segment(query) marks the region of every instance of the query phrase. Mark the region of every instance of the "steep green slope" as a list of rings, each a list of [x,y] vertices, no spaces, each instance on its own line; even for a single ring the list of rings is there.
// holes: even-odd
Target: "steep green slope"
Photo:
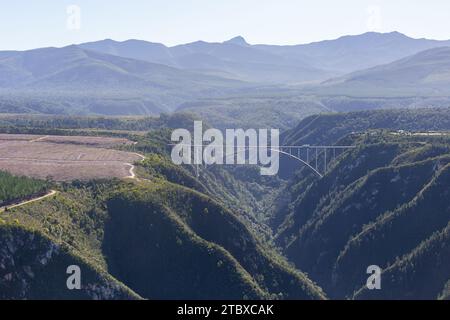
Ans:
[[[351,152],[344,155],[345,162],[340,162],[343,164],[334,167],[322,179],[318,180],[316,175],[308,168],[302,167],[288,184],[287,189],[287,193],[294,193],[290,201],[291,205],[298,214],[298,220],[291,220],[290,215],[286,216],[285,222],[278,231],[278,235],[288,228],[295,229],[300,228],[300,221],[304,222],[311,217],[321,198],[329,194],[334,190],[338,192],[362,177],[369,171],[381,167],[385,166],[395,159],[397,155],[402,149],[401,145],[394,143],[386,145],[377,143],[373,144],[363,145]],[[278,215],[286,215],[283,209]],[[283,207],[286,211],[290,208]]]
[[[33,229],[41,230],[57,243],[67,245],[71,252],[89,262],[89,265],[112,274],[120,281],[126,284],[146,298],[230,298],[241,299],[246,296],[250,298],[262,298],[266,294],[256,286],[247,274],[224,249],[200,238],[183,225],[168,208],[161,206],[157,196],[141,202],[136,199],[126,198],[128,193],[151,193],[155,188],[140,187],[133,183],[122,186],[119,182],[103,182],[98,181],[85,185],[69,186],[54,198],[32,204],[12,210],[8,216],[4,217],[8,224],[16,221]],[[192,265],[194,255],[203,262],[196,265]],[[204,286],[204,290],[190,290],[197,286]],[[147,232],[155,229],[159,232]],[[120,199],[126,199],[123,203]],[[152,263],[148,264],[149,258]]]
[[[356,292],[354,298],[359,299],[434,299],[432,298],[448,299],[448,281],[450,273],[448,267],[450,263],[450,224],[442,230],[435,232],[427,239],[421,243],[413,250],[398,260],[392,265],[385,270],[382,274],[383,285],[382,290],[370,291],[364,287]],[[441,291],[443,284],[445,286],[442,292]]]
[[[289,256],[295,257],[295,261],[305,261],[301,265],[308,270],[314,270],[314,273],[321,273],[331,269],[334,262],[339,254],[339,250],[345,245],[347,241],[354,233],[359,231],[365,224],[377,218],[380,213],[393,209],[400,203],[408,202],[421,188],[433,174],[434,161],[422,165],[416,165],[376,170],[356,181],[340,192],[334,192],[321,199],[319,205],[315,208],[313,216],[301,228],[298,236],[287,245],[286,252]]]
[[[7,223],[13,223],[16,218],[20,223],[43,232],[56,242],[66,244],[74,254],[89,262],[92,266],[109,273],[144,298],[157,299],[165,298],[170,299],[183,298],[200,299],[287,298],[312,299],[323,298],[321,291],[305,276],[291,267],[280,257],[264,247],[251,234],[242,222],[232,213],[208,197],[192,190],[159,180],[155,182],[146,181],[134,182],[95,182],[85,185],[68,186],[56,197],[12,210],[5,219]]]
[[[302,299],[318,297],[317,290],[305,275],[297,271],[287,264],[284,259],[275,252],[267,248],[257,241],[236,216],[207,197],[198,193],[172,186],[167,195],[168,199],[177,199],[177,202],[168,201],[180,205],[173,208],[190,227],[194,231],[203,238],[219,244],[229,251],[254,278],[259,285],[271,294],[275,294],[282,298],[295,299]],[[238,233],[239,237],[230,238],[229,234]]]
[[[450,190],[448,184],[450,177],[450,165],[445,165],[450,159],[433,160],[436,166],[444,166],[428,184],[409,202],[394,211],[389,211],[348,242],[345,248],[340,254],[335,266],[335,275],[336,286],[343,286],[347,283],[357,284],[362,282],[363,276],[357,273],[349,274],[350,265],[355,266],[355,260],[363,266],[368,264],[376,258],[377,265],[386,267],[392,264],[398,264],[396,258],[407,254],[411,251],[415,252],[418,245],[432,233],[445,227],[450,219],[450,205],[448,201]],[[413,297],[418,296],[419,292],[408,292],[408,287],[399,288],[393,295],[401,295]],[[450,274],[439,272],[434,268],[433,275],[449,278]],[[430,292],[426,292],[422,287],[419,297],[430,296]],[[436,283],[429,283],[429,288],[436,291]],[[437,268],[441,263],[445,266],[445,262],[442,261],[433,266]],[[435,262],[428,261],[431,267]],[[429,252],[428,254],[432,255],[437,253]],[[425,250],[432,251],[431,247]],[[432,241],[445,241],[436,239]],[[423,279],[428,278],[423,274]],[[435,246],[439,246],[438,242]],[[352,289],[356,289],[355,285]]]
[[[130,191],[128,186],[124,192],[109,200],[108,209],[111,219],[105,227],[105,237],[103,249],[107,256],[108,266],[111,273],[145,297],[163,299],[204,299],[208,298],[217,299],[255,299],[262,298],[266,295],[258,286],[251,277],[228,252],[218,245],[201,237],[180,220],[179,216],[161,203],[159,199],[144,189]]]
[[[406,136],[390,133],[374,132],[369,135],[352,135],[346,140],[360,146],[340,156],[323,178],[314,180],[305,168],[296,176],[298,180],[291,182],[286,190],[290,195],[289,206],[281,206],[275,218],[274,228],[279,225],[276,239],[289,259],[300,269],[308,273],[312,279],[319,283],[332,298],[350,296],[365,283],[367,278],[366,269],[369,265],[375,264],[385,268],[407,253],[415,249],[435,232],[442,230],[450,220],[448,200],[448,164],[450,160],[450,150],[448,136]],[[430,285],[430,290],[422,295],[417,294],[419,287],[407,281],[408,288],[403,287],[404,297],[436,298],[446,281],[449,275],[442,270],[438,274],[442,279]],[[397,294],[401,298],[400,290]]]
[[[137,189],[130,193],[129,187],[121,192],[120,200],[115,199],[111,200],[115,208],[117,203],[128,208],[122,212],[133,212],[130,207],[130,197],[137,198],[142,207],[145,202],[146,206],[159,201],[163,201],[165,210],[172,215],[173,219],[192,232],[192,234],[211,246],[225,249],[230,258],[238,265],[238,270],[249,277],[248,281],[255,282],[268,294],[286,298],[297,298],[301,299],[319,297],[314,287],[306,277],[290,268],[282,260],[277,262],[275,254],[269,256],[242,223],[234,215],[206,196],[188,189],[171,184],[159,190],[154,190],[152,196]],[[183,261],[188,264],[185,269],[192,273],[193,267],[200,268],[200,274],[208,274],[206,259],[190,257],[174,249],[161,248],[161,253],[174,255],[174,259],[179,265]],[[226,296],[226,287],[219,288],[212,279],[202,285],[203,290],[193,290],[204,297],[208,297],[207,288],[213,286]],[[226,268],[227,262],[226,256],[215,260],[219,265],[219,269]],[[166,274],[171,278],[190,279],[183,276],[183,271],[173,271],[177,276],[173,274]],[[192,288],[197,286],[188,285],[186,296],[192,296]],[[187,267],[193,261],[202,261],[198,266]],[[166,238],[169,228],[159,232]],[[187,239],[181,239],[181,243],[186,243]],[[181,248],[186,252],[186,248],[180,244]],[[155,268],[165,268],[162,264]],[[155,223],[157,230],[162,228]],[[179,282],[176,290],[180,290]],[[122,199],[124,193],[128,195]],[[165,243],[171,242],[166,239]],[[164,259],[171,259],[164,256]],[[127,214],[126,219],[130,219]],[[123,228],[123,223],[119,226]],[[135,230],[130,227],[130,231]]]
[[[128,135],[138,142],[128,149],[145,154],[146,160],[136,164],[137,179],[64,184],[55,187],[60,191],[56,196],[15,209],[1,216],[2,222],[9,226],[18,224],[41,234],[57,245],[64,247],[70,255],[85,262],[87,266],[118,281],[143,298],[156,299],[250,298],[319,299],[326,297],[320,287],[332,298],[446,298],[448,294],[447,232],[449,217],[448,197],[450,150],[450,139],[447,133],[427,131],[445,129],[449,122],[448,114],[443,110],[379,111],[315,117],[283,136],[284,143],[305,144],[332,144],[355,145],[354,149],[341,153],[330,163],[328,172],[320,179],[306,166],[288,175],[288,181],[260,176],[257,167],[217,166],[200,167],[198,176],[194,166],[176,166],[170,161],[169,128],[191,127],[193,118],[182,114],[156,119],[82,119],[72,122],[57,118],[31,121],[38,124],[37,130],[45,130],[46,125],[57,127],[60,120],[66,128],[85,130],[100,123],[111,130],[126,130],[114,134]],[[367,278],[366,267],[376,263],[384,270],[382,287],[392,288],[391,293],[361,290]],[[148,134],[127,132],[133,124],[152,129]],[[11,128],[25,130],[29,119],[21,119]],[[403,132],[399,129],[416,130],[422,132]],[[276,252],[272,240],[280,247]],[[107,297],[121,297],[119,293]],[[395,130],[372,130],[379,128]]]
[[[41,232],[25,228],[18,225],[8,225],[0,224],[0,280],[0,299],[139,299],[139,296],[105,272],[95,268],[79,257],[71,253],[69,248],[53,241]],[[65,272],[70,265],[78,265],[81,270],[81,290],[68,290],[66,283],[67,278],[69,275]]]

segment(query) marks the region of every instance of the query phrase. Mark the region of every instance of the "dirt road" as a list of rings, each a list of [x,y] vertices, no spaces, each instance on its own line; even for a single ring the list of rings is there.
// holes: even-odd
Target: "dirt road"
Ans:
[[[129,172],[129,176],[124,177],[127,178],[139,180],[140,179],[136,177],[135,170],[135,165],[130,163],[124,163],[129,166],[130,166]],[[141,157],[141,162],[145,160],[145,156],[141,154],[137,153],[132,153],[134,154],[140,157]]]
[[[54,190],[50,190],[48,193],[42,196],[28,200],[12,205],[8,206],[0,207],[0,212],[4,212],[6,207],[8,210],[28,204],[34,202],[39,201],[48,197],[55,195],[58,192]]]

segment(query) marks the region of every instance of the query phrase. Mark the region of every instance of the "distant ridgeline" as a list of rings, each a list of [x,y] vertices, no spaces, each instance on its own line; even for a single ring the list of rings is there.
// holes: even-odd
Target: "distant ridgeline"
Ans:
[[[172,128],[191,128],[193,122],[196,118],[193,114],[187,113],[164,114],[152,117],[113,117],[97,116],[37,115],[18,115],[0,114],[0,129],[2,132],[19,133],[44,133],[52,130],[56,132],[63,130],[72,130],[83,129],[96,131],[107,130],[130,131],[145,131],[167,127]]]

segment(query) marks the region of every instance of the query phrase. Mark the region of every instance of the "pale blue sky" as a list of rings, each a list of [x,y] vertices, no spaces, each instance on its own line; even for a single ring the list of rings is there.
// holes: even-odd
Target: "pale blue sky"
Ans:
[[[200,40],[211,41],[223,41],[237,35],[243,35],[249,43],[287,44],[296,44],[335,38],[348,34],[358,34],[373,30],[382,32],[399,31],[416,38],[450,39],[450,0],[380,0],[376,1],[360,0],[218,0],[66,0],[0,0],[0,50],[14,49],[19,50],[47,46],[62,46],[70,44],[109,38],[120,40],[135,38],[172,45]],[[67,5],[78,5],[81,10],[81,22],[79,30],[70,30],[67,26]]]

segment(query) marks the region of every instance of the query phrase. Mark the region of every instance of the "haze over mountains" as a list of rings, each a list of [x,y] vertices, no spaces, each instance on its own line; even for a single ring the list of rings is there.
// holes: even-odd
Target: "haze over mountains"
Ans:
[[[142,60],[132,59],[86,50],[74,45],[62,48],[45,48],[22,52],[2,52],[2,64],[1,83],[3,87],[23,88],[94,89],[106,87],[114,89],[126,87],[134,90],[159,88],[170,89],[190,85],[186,90],[195,89],[197,84],[209,87],[214,86],[214,81],[219,81],[223,87],[223,79],[199,75],[173,68],[160,64],[150,63]],[[226,85],[231,85],[232,81],[226,81]]]
[[[241,36],[222,43],[211,43],[200,41],[168,48],[163,45],[136,40],[130,40],[123,42],[118,42],[111,40],[107,40],[79,45],[83,48],[136,59],[143,59],[150,62],[161,63],[178,68],[195,70],[224,77],[254,82],[282,83],[291,82],[300,82],[324,79],[334,74],[311,66],[300,57],[289,57],[259,49],[255,46],[249,45]]]
[[[249,45],[243,37],[239,36],[221,43],[211,43],[200,41],[172,47],[167,47],[161,44],[134,40],[120,42],[106,40],[79,45],[84,48],[101,52],[170,65],[175,67],[187,69],[214,70],[225,74],[246,75],[250,80],[264,70],[253,70],[251,66],[265,68],[269,72],[282,73],[292,67],[290,76],[284,73],[284,81],[316,80],[330,75],[347,73],[391,62],[430,48],[449,46],[450,41],[440,41],[424,39],[414,39],[397,32],[387,33],[380,33],[371,32],[360,35],[352,36],[345,36],[337,39],[299,45]],[[277,79],[281,80],[282,76],[267,74],[267,82],[278,82]],[[262,77],[255,77],[255,81],[263,81]],[[312,78],[308,73],[316,71]],[[295,74],[300,72],[303,68],[303,74]],[[243,66],[244,62],[251,65]],[[274,69],[269,71],[269,65]],[[252,78],[251,72],[255,73]]]
[[[49,95],[59,99],[89,99],[93,101],[88,111],[92,112],[101,111],[96,109],[95,100],[101,98],[112,99],[116,97],[133,101],[132,103],[122,105],[122,108],[131,108],[132,113],[147,113],[171,110],[179,103],[187,99],[192,99],[199,95],[206,96],[218,88],[223,92],[225,88],[243,87],[236,81],[205,75],[197,74],[163,65],[86,50],[75,45],[62,48],[46,48],[20,52],[11,51],[0,53],[0,87],[12,95],[25,93],[31,97],[36,96]]]
[[[450,46],[450,41],[441,41],[425,39],[414,39],[398,32],[384,33],[369,32],[360,35],[350,36],[344,36],[335,40],[322,41],[309,44],[293,46],[273,46],[261,45],[257,47],[272,52],[289,56],[296,55],[301,55],[307,59],[312,66],[322,69],[331,70],[342,73],[347,73],[388,63],[419,52],[425,50],[432,48],[446,46]]]
[[[367,96],[388,97],[392,95],[448,95],[450,50],[442,48],[450,45],[450,41],[441,41],[410,38],[397,32],[387,33],[370,33],[307,44],[286,46],[268,45],[252,45],[240,36],[221,43],[210,43],[201,41],[170,47],[161,44],[137,40],[117,41],[105,40],[60,48],[45,48],[26,51],[0,51],[0,111],[22,113],[52,113],[126,115],[158,114],[162,112],[172,111],[185,104],[211,98],[246,96],[278,96],[286,93],[299,95],[312,93],[316,95],[342,94],[352,96]]]
[[[328,81],[326,85],[335,90],[350,93],[357,89],[360,93],[375,92],[379,94],[391,95],[397,92],[427,95],[448,95],[450,92],[450,47],[441,47],[420,52],[414,55],[388,64],[375,67],[366,70],[354,72],[342,77]]]

